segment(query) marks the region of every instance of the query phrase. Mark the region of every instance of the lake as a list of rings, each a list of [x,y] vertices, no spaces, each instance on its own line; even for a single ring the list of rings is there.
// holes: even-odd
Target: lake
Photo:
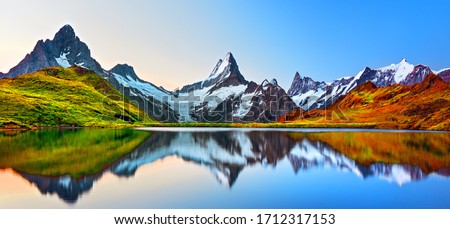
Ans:
[[[349,129],[243,129],[221,128],[144,128],[140,129],[89,129],[49,130],[0,133],[0,208],[450,208],[450,134],[446,132],[397,131]]]

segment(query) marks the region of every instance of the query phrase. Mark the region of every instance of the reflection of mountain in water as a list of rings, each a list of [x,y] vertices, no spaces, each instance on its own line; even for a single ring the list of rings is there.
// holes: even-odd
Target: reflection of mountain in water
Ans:
[[[36,185],[39,190],[42,194],[57,194],[60,198],[69,203],[75,203],[78,199],[81,194],[85,192],[90,190],[93,186],[94,182],[101,177],[101,175],[95,176],[90,176],[79,179],[73,179],[69,176],[57,177],[53,177],[37,175],[32,175],[20,173],[20,175],[26,179],[30,182]]]
[[[155,132],[131,153],[101,173],[91,176],[87,176],[80,179],[73,179],[69,177],[51,177],[21,174],[26,179],[35,184],[43,194],[50,193],[57,193],[59,197],[68,202],[76,202],[79,196],[92,188],[94,181],[101,178],[103,172],[109,171],[118,176],[123,177],[132,177],[140,166],[151,163],[169,156],[177,156],[188,162],[193,163],[209,168],[218,181],[230,187],[235,183],[241,171],[247,166],[255,164],[275,167],[279,161],[286,158],[290,163],[295,173],[318,167],[330,167],[350,171],[363,178],[376,177],[396,183],[400,185],[411,181],[423,179],[431,172],[445,176],[450,176],[448,161],[444,166],[432,171],[428,168],[426,172],[420,167],[414,165],[381,163],[375,161],[369,164],[362,164],[347,157],[345,152],[341,153],[330,146],[328,142],[308,138],[308,133],[299,139],[293,138],[286,132],[272,131],[221,131],[217,132]]]
[[[426,176],[419,167],[407,165],[376,163],[369,165],[371,166],[362,165],[342,154],[334,150],[327,145],[321,142],[312,142],[306,139],[304,139],[292,149],[288,157],[296,173],[301,170],[307,170],[316,167],[323,167],[328,166],[350,171],[357,175],[357,176],[365,178],[375,176],[386,180],[395,182],[400,185],[413,180],[420,180]]]

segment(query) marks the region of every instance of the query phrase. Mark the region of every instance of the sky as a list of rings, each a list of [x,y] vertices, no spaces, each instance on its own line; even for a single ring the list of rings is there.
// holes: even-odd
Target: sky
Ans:
[[[136,0],[80,0],[74,1],[34,0],[1,0],[0,6],[0,72],[6,72],[31,51],[39,39],[51,39],[63,24],[70,24],[83,42],[87,43],[93,57],[107,70],[119,63],[131,64],[141,78],[171,90],[207,78],[220,58],[224,58],[227,52],[232,52],[245,79],[260,83],[265,79],[277,78],[280,85],[287,90],[297,70],[301,75],[328,82],[340,77],[355,75],[366,66],[377,68],[400,62],[402,58],[413,64],[425,64],[436,70],[450,67],[450,1],[440,0],[431,1],[423,0],[408,1],[374,0],[361,1],[357,0],[326,1],[322,0],[273,1],[255,0],[189,0],[140,1]]]

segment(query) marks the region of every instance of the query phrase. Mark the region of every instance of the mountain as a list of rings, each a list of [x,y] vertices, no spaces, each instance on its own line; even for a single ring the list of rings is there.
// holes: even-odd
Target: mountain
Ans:
[[[78,66],[66,68],[59,67],[45,68],[33,73],[26,74],[12,78],[6,78],[0,79],[0,112],[0,127],[10,126],[21,127],[50,126],[66,126],[107,127],[123,125],[123,126],[135,123],[147,123],[152,121],[143,111],[109,84],[104,78],[92,71]]]
[[[65,25],[57,32],[52,40],[39,40],[31,53],[27,54],[23,60],[19,62],[19,64],[9,70],[9,72],[0,77],[5,77],[12,78],[21,75],[38,71],[43,68],[59,66],[66,68],[75,65],[90,69],[103,76],[106,76],[100,64],[94,59],[91,56],[90,50],[86,44],[79,39],[70,25]]]
[[[92,70],[106,79],[119,91],[124,92],[128,92],[135,97],[136,103],[151,116],[157,120],[162,121],[177,121],[177,116],[168,103],[171,93],[164,89],[142,80],[135,74],[134,70],[131,66],[118,64],[109,71],[105,70],[92,56],[89,48],[75,33],[74,29],[69,25],[65,25],[57,32],[52,40],[39,40],[31,53],[27,54],[23,60],[17,65],[9,70],[6,74],[0,73],[0,78],[11,78],[28,73],[32,73],[44,68],[60,66],[66,68],[73,66],[77,66]]]
[[[317,99],[325,94],[328,85],[324,82],[315,81],[308,77],[302,77],[297,71],[292,83],[287,93],[297,105],[303,109],[310,109]]]
[[[265,80],[257,87],[252,96],[249,102],[249,109],[242,119],[245,121],[272,122],[280,117],[287,112],[292,110],[296,108],[296,105],[283,89],[278,84],[277,79],[272,79],[271,81]],[[250,88],[247,92],[251,91]]]
[[[413,65],[402,59],[399,63],[376,69],[366,67],[354,76],[340,78],[328,83],[321,81],[316,81],[309,77],[301,76],[297,71],[287,93],[278,84],[275,80],[271,82],[266,80],[259,84],[255,82],[246,80],[240,71],[236,60],[232,53],[227,53],[225,58],[219,60],[208,77],[204,80],[184,86],[174,92],[169,91],[141,79],[136,73],[133,67],[127,64],[118,64],[109,70],[105,70],[91,55],[90,49],[75,33],[71,25],[64,25],[55,35],[52,40],[39,40],[33,50],[21,61],[7,73],[0,73],[0,78],[13,78],[23,74],[32,73],[44,68],[60,66],[64,68],[76,66],[94,71],[105,79],[116,89],[130,99],[155,120],[163,122],[274,122],[285,113],[293,110],[296,106],[300,108],[297,112],[326,108],[358,86],[367,81],[372,81],[378,88],[398,84],[406,86],[421,82],[429,73],[434,73],[445,81],[450,82],[450,69],[445,69],[438,71],[433,71],[426,65]]]
[[[139,78],[135,72],[133,67],[126,64],[118,64],[106,72],[111,75],[107,78],[111,82],[116,85],[116,88],[122,89],[122,92],[142,109],[146,111],[152,118],[162,122],[178,122],[178,114],[172,107],[170,102],[173,94],[162,87],[158,87],[150,82],[147,82]]]
[[[397,64],[392,64],[386,67],[375,69],[373,69],[366,67],[355,76],[345,77],[337,79],[330,83],[319,82],[307,77],[301,77],[297,72],[295,76],[288,94],[294,100],[297,105],[305,110],[322,109],[330,105],[341,96],[346,94],[359,85],[369,80],[373,82],[378,87],[385,87],[390,85],[399,84],[406,86],[421,82],[422,82],[427,75],[434,72],[426,65],[413,65],[403,59]],[[450,72],[444,71],[443,70],[436,73],[444,79],[449,79]]]
[[[274,78],[271,83],[266,80],[260,85],[252,81],[247,81],[241,73],[233,54],[229,52],[224,59],[220,59],[207,79],[191,84],[184,86],[176,92],[176,101],[180,103],[180,115],[184,116],[186,121],[217,122],[263,122],[274,121],[280,115],[288,111],[292,110],[295,105],[291,101],[285,92],[277,83]]]
[[[179,90],[175,92],[176,94],[174,100],[180,104],[179,114],[185,119],[182,121],[212,121],[216,122],[233,121],[232,112],[233,114],[233,107],[228,106],[234,101],[239,101],[241,95],[245,90],[249,83],[240,72],[236,61],[232,53],[228,52],[224,59],[220,59],[209,76],[205,80],[184,86]]]
[[[207,93],[210,94],[221,87],[228,87],[233,86],[246,85],[249,83],[243,76],[240,72],[236,61],[232,53],[228,52],[224,59],[220,59],[207,79],[191,84],[182,87],[177,93],[187,93],[204,89],[208,88]]]
[[[316,109],[305,112],[294,111],[288,113],[278,120],[280,122],[294,122],[299,123],[306,122],[310,123],[347,124],[372,124],[378,128],[401,129],[419,129],[442,130],[450,130],[450,83],[443,82],[445,81],[431,72],[422,82],[413,84],[407,86],[396,84],[383,87],[378,87],[376,84],[369,80],[359,85],[347,94],[342,96],[324,110]]]

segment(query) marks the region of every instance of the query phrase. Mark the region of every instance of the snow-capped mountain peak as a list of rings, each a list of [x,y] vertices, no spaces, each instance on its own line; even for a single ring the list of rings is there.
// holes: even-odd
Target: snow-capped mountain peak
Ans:
[[[399,63],[376,69],[372,69],[367,67],[360,71],[354,76],[340,78],[335,80],[330,84],[316,82],[306,77],[301,77],[296,74],[293,82],[288,92],[297,105],[306,110],[325,107],[332,104],[335,100],[341,96],[346,94],[361,84],[369,80],[378,87],[383,87],[394,84],[409,85],[420,82],[429,74],[432,73],[431,69],[425,65],[415,65],[408,63],[404,57]],[[441,73],[441,77],[445,79],[446,74]]]
[[[324,82],[315,81],[309,77],[305,76],[301,76],[298,72],[296,72],[292,83],[291,86],[287,92],[289,96],[294,96],[307,93],[307,92],[312,90],[315,91],[319,88],[320,88],[326,85],[326,83]]]
[[[390,66],[379,68],[378,70],[385,72],[387,72],[392,71],[394,74],[394,79],[395,83],[400,83],[405,80],[409,73],[410,74],[414,69],[414,65],[411,64],[407,62],[405,58],[404,58],[397,64],[391,64]]]
[[[218,78],[219,76],[222,78],[226,77],[229,73],[230,72],[230,68],[234,68],[238,69],[237,63],[233,56],[231,52],[228,52],[225,57],[224,59],[219,59],[218,63],[216,65],[211,73],[208,78],[208,80]]]
[[[231,52],[228,52],[224,59],[219,59],[213,70],[207,79],[191,84],[183,86],[177,93],[186,93],[205,89],[205,92],[209,91],[209,93],[214,90],[218,89],[220,87],[224,87],[235,86],[243,84],[244,85],[248,84],[248,82],[242,75],[239,71],[239,68],[235,59]]]

